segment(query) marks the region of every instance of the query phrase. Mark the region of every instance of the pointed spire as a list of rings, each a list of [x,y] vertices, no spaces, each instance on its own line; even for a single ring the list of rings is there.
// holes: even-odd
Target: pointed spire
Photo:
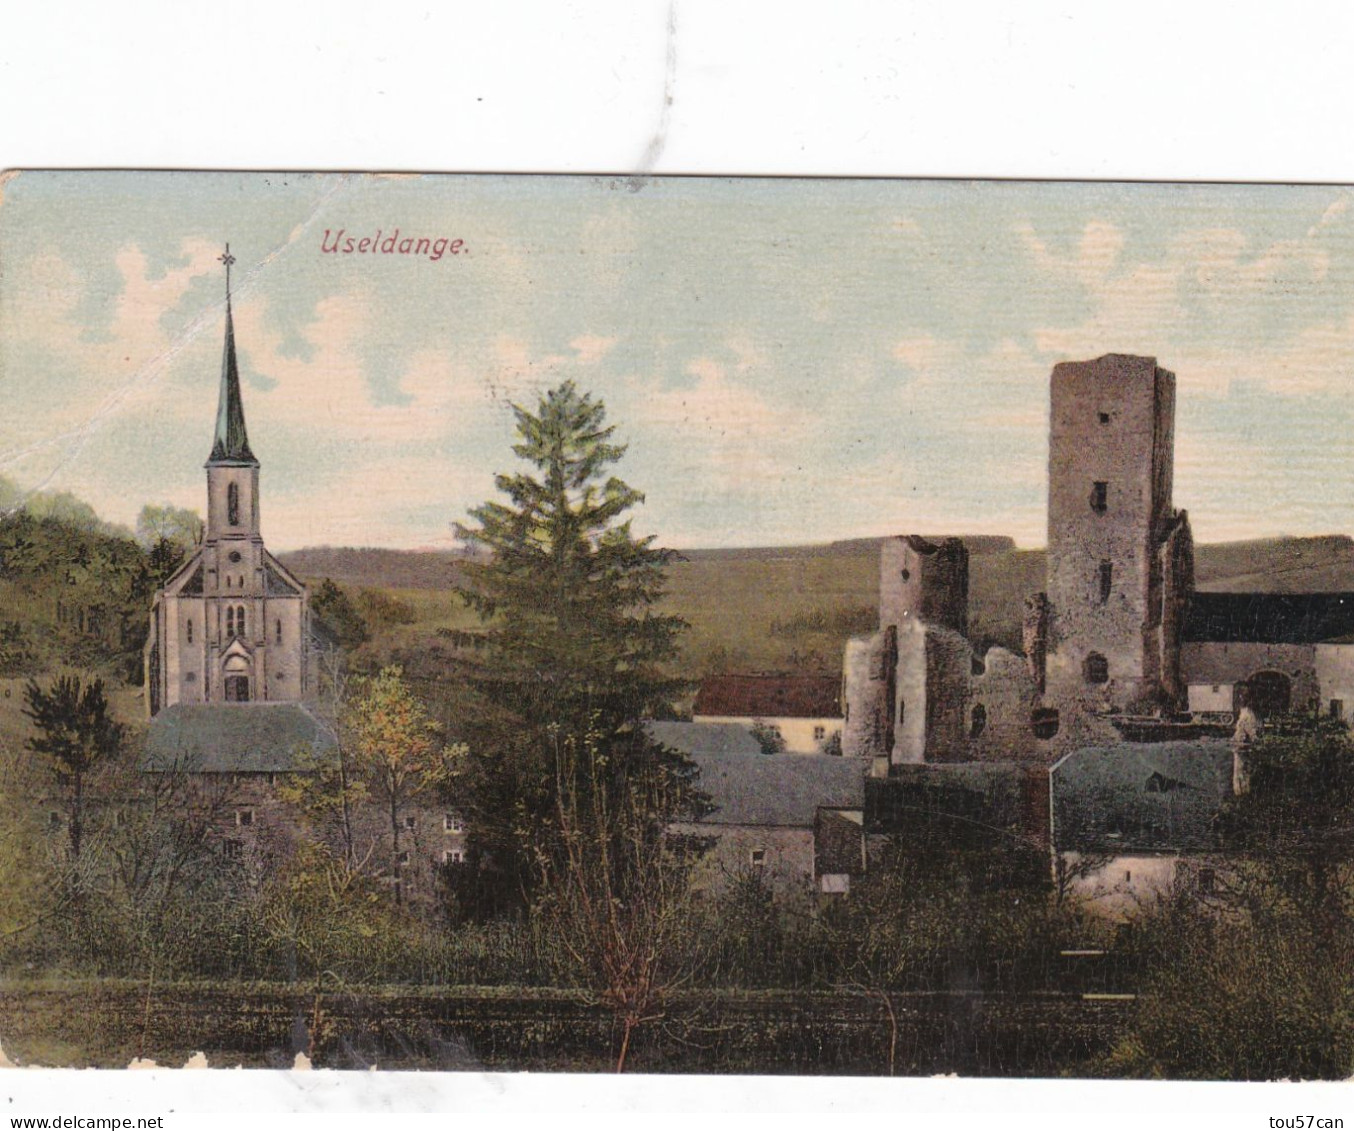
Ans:
[[[235,349],[230,290],[230,269],[235,261],[227,243],[225,253],[219,258],[226,268],[226,297],[227,301],[225,339],[217,418],[213,447],[208,462],[238,462],[257,463],[249,446],[246,430]]]

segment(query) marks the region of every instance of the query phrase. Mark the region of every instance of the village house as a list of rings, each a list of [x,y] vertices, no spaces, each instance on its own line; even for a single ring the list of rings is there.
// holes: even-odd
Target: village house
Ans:
[[[818,754],[839,752],[843,723],[840,704],[841,682],[837,676],[810,674],[721,674],[706,677],[701,683],[692,711],[693,722],[763,727],[783,741],[783,752],[797,754]]]

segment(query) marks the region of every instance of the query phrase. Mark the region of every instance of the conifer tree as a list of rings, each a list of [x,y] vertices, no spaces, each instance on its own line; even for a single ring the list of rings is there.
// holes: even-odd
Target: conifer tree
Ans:
[[[569,741],[595,744],[600,770],[583,786],[620,793],[655,772],[682,786],[689,779],[690,765],[648,741],[639,720],[669,713],[671,700],[684,686],[668,672],[684,621],[657,611],[673,552],[654,546],[654,537],[635,537],[628,514],[644,497],[610,472],[626,451],[605,421],[605,406],[567,382],[543,395],[535,412],[514,405],[518,441],[512,451],[530,467],[495,479],[506,500],[488,502],[469,512],[478,525],[456,529],[477,555],[465,565],[461,594],[487,625],[487,645],[473,675],[482,700],[476,712],[483,724],[470,737],[470,752],[458,790],[469,814],[471,856],[490,863],[506,889],[528,899],[546,860],[558,862],[562,847],[557,826],[557,752]],[[687,789],[659,791],[694,804],[699,796]]]

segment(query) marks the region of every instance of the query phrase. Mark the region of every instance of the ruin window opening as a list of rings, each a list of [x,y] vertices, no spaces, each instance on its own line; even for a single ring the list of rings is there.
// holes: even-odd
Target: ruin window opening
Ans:
[[[1104,514],[1107,510],[1108,488],[1108,481],[1094,481],[1090,502],[1091,510],[1098,514]]]
[[[254,821],[254,810],[251,808],[236,809],[235,816],[235,822],[237,827],[248,827],[253,825]]]
[[[986,727],[987,717],[985,706],[980,703],[973,707],[970,718],[970,739],[976,739],[981,736]]]
[[[1035,738],[1046,742],[1056,736],[1060,728],[1060,712],[1054,708],[1038,708],[1033,711],[1031,717],[1031,725]]]
[[[901,570],[901,577],[904,582],[910,581],[910,570],[905,568]]]
[[[1091,652],[1086,656],[1083,666],[1083,674],[1086,682],[1092,684],[1104,684],[1108,682],[1109,676],[1108,662],[1105,656],[1096,652]]]
[[[755,848],[750,851],[750,866],[756,869],[764,868],[766,861],[766,850],[763,848]]]
[[[1098,416],[1100,424],[1105,425],[1110,424],[1110,414],[1107,412],[1100,412]]]
[[[1111,595],[1113,582],[1113,563],[1109,560],[1102,560],[1099,565],[1099,600],[1102,605],[1107,604]]]

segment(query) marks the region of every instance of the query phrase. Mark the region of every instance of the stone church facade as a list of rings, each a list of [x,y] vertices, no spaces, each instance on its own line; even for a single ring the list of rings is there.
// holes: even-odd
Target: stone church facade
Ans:
[[[203,543],[155,595],[145,656],[147,702],[151,717],[177,704],[297,703],[311,693],[311,636],[307,589],[266,550],[260,530],[260,464],[251,451],[246,429],[236,356],[232,315],[228,296],[221,380],[214,441],[206,466],[208,507]]]

